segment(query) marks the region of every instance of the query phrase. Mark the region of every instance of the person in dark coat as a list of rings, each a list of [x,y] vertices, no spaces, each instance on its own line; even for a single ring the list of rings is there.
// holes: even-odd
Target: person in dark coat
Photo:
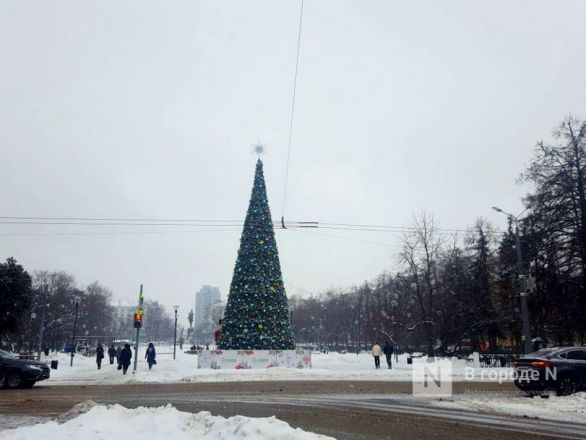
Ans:
[[[386,341],[384,346],[383,351],[385,355],[387,364],[389,369],[393,368],[392,367],[392,356],[394,352],[394,348],[393,347],[390,343],[389,341]]]
[[[124,376],[127,372],[129,365],[130,367],[132,356],[132,351],[129,344],[127,342],[121,352],[120,359],[120,363],[119,370],[121,365],[123,372]]]
[[[149,366],[149,370],[151,370],[154,363],[155,365],[156,363],[156,353],[155,348],[153,342],[149,343],[147,349],[145,353],[145,360],[146,358]]]
[[[96,359],[98,371],[101,367],[102,360],[104,357],[104,350],[102,345],[100,344],[102,343],[98,343],[96,350]]]
[[[109,360],[110,360],[110,364],[111,366],[114,362],[114,358],[116,357],[116,350],[114,347],[114,345],[111,345],[108,350]]]
[[[120,358],[122,350],[121,346],[119,345],[118,345],[116,350],[116,354],[117,364],[120,365],[121,365]]]

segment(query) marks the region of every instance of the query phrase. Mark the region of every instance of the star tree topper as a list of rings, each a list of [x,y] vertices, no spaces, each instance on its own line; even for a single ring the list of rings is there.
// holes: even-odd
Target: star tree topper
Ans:
[[[253,147],[253,153],[257,154],[259,158],[259,160],[261,156],[266,153],[266,147],[263,145],[259,143]]]

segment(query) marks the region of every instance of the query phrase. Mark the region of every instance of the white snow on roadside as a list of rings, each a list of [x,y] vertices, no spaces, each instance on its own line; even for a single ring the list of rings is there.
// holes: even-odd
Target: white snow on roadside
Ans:
[[[0,432],[0,440],[27,440],[34,439],[57,440],[88,440],[121,439],[160,440],[166,438],[176,440],[237,440],[244,439],[267,440],[327,440],[333,438],[293,428],[285,422],[274,418],[250,418],[242,416],[236,416],[228,418],[213,416],[208,412],[201,412],[194,414],[179,411],[170,405],[164,407],[128,409],[118,405],[96,405],[88,411],[62,423],[52,421]]]
[[[558,397],[553,395],[548,398],[542,398],[538,396],[532,398],[523,396],[496,397],[472,395],[455,396],[451,399],[444,399],[432,401],[432,405],[445,408],[468,410],[489,413],[518,416],[551,420],[558,420],[579,423],[586,423],[586,391],[569,396]]]
[[[28,426],[47,421],[50,418],[46,417],[23,416],[21,415],[0,415],[0,431],[7,429],[12,429],[17,428],[23,426]]]
[[[137,371],[134,375],[131,368],[125,376],[105,359],[101,370],[97,370],[95,358],[75,356],[73,368],[69,366],[69,357],[64,354],[53,355],[48,361],[55,359],[59,361],[58,370],[51,370],[51,378],[38,385],[80,385],[103,384],[136,383],[220,382],[241,381],[333,380],[407,381],[411,381],[412,365],[407,365],[407,355],[400,355],[398,363],[394,362],[391,371],[383,365],[381,369],[375,370],[372,356],[367,353],[356,354],[316,353],[312,355],[312,369],[302,369],[273,368],[264,370],[229,370],[197,369],[197,356],[186,354],[178,350],[176,360],[172,360],[172,354],[162,354],[157,356],[157,363],[150,372],[143,358],[145,350],[141,349]],[[465,368],[471,368],[471,364],[463,360],[454,361],[453,381],[464,381]],[[510,369],[505,368],[479,369],[473,369],[475,380],[479,380],[481,373],[495,372],[495,378],[498,373],[509,373]],[[172,347],[163,352],[171,353]]]

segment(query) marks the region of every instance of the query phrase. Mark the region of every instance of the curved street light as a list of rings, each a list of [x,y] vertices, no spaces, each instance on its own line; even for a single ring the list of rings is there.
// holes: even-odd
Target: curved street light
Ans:
[[[529,319],[529,314],[527,302],[526,276],[524,272],[522,261],[522,254],[519,227],[519,217],[530,208],[528,208],[516,216],[509,213],[494,205],[492,209],[507,216],[511,222],[514,222],[515,226],[515,243],[519,284],[519,292],[521,307],[521,313],[523,332],[523,337],[522,335],[524,352],[526,354],[532,352],[532,344]]]

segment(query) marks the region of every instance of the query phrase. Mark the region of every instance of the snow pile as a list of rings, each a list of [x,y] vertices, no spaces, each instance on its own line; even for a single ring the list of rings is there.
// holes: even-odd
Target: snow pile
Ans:
[[[46,421],[48,417],[21,416],[23,415],[0,415],[0,432],[6,429],[14,429],[22,426],[26,426],[33,425],[37,423],[41,423]]]
[[[82,414],[83,414],[89,411],[94,407],[99,405],[97,403],[91,400],[86,400],[88,401],[81,402],[73,406],[73,408],[57,417],[55,420],[61,423],[66,422],[75,418]]]
[[[553,395],[548,398],[534,397],[495,397],[476,395],[459,398],[455,396],[451,399],[443,399],[432,402],[433,405],[445,408],[468,410],[542,419],[558,420],[583,424],[586,419],[586,391],[569,396],[559,397]]]
[[[96,405],[84,413],[64,423],[54,421],[0,432],[0,440],[26,440],[35,439],[56,440],[88,440],[121,439],[160,440],[166,438],[177,440],[239,440],[244,439],[267,440],[326,440],[332,438],[292,428],[287,423],[274,418],[251,418],[240,416],[225,418],[211,415],[208,411],[195,414],[181,412],[169,405],[164,407],[128,409],[118,405]]]

